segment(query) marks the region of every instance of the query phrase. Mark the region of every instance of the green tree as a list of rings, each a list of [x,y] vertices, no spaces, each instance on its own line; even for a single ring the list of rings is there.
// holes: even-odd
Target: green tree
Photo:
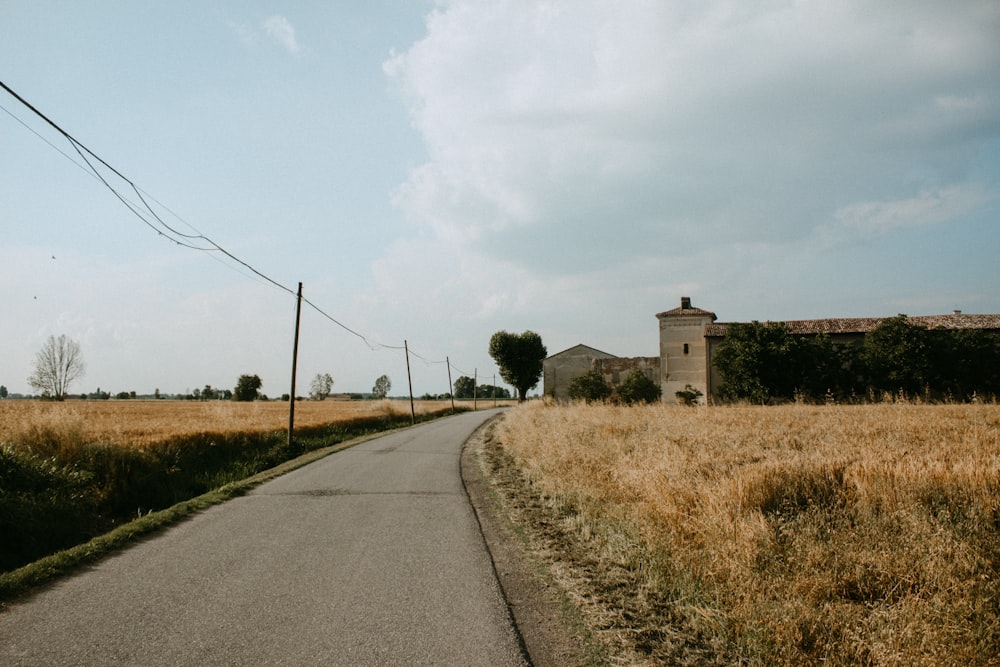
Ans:
[[[785,323],[762,323],[755,321],[748,323],[735,323],[729,324],[724,338],[714,356],[714,363],[723,376],[724,384],[720,391],[721,397],[736,400],[748,400],[755,403],[765,403],[770,399],[779,397],[790,398],[795,391],[794,366],[790,362],[794,345],[792,337]]]
[[[605,382],[601,373],[595,370],[592,370],[575,378],[569,383],[568,390],[569,398],[573,400],[583,400],[589,403],[591,402],[608,400],[612,393],[612,388]]]
[[[510,392],[505,388],[499,387],[492,385],[483,384],[478,386],[477,391],[477,396],[482,398],[493,399],[507,399],[511,398]]]
[[[660,386],[641,371],[635,369],[617,388],[618,395],[623,402],[628,405],[639,403],[653,403],[660,400],[662,390]]]
[[[28,378],[29,385],[41,392],[43,396],[59,401],[64,400],[70,385],[85,374],[85,365],[79,344],[63,334],[57,337],[50,335],[40,351],[36,355],[34,372]]]
[[[259,390],[262,385],[262,379],[257,375],[244,374],[239,377],[236,387],[234,388],[232,397],[234,401],[247,402],[259,399]]]
[[[975,395],[982,397],[1000,395],[1000,332],[971,329],[959,330],[933,330],[928,332],[931,345],[932,373],[934,378],[931,383],[937,391],[965,401]]]
[[[529,330],[517,335],[503,331],[496,332],[491,338],[488,352],[497,364],[502,379],[517,390],[519,403],[524,401],[528,390],[536,387],[543,371],[542,363],[547,355],[546,348],[538,334]]]
[[[466,376],[460,376],[454,383],[454,397],[457,399],[474,399],[475,383],[473,378]]]
[[[5,385],[0,385],[0,399],[6,399],[8,396],[8,390]]]
[[[391,387],[391,381],[388,376],[384,374],[377,378],[372,389],[372,394],[375,399],[383,399],[387,397]]]
[[[870,386],[876,390],[894,392],[901,390],[906,394],[915,395],[922,393],[931,379],[932,372],[931,340],[925,327],[909,323],[905,314],[884,320],[865,337],[863,355]]]
[[[334,381],[332,377],[328,372],[321,374],[317,374],[312,380],[310,386],[310,398],[313,400],[323,400],[331,394]]]

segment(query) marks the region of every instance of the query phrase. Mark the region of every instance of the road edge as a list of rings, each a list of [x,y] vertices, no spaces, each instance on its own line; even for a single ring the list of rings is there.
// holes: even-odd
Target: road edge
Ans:
[[[586,649],[591,640],[581,637],[580,623],[572,620],[567,605],[567,596],[550,575],[544,563],[530,553],[526,536],[518,534],[502,501],[488,480],[481,459],[484,446],[501,414],[489,419],[477,428],[464,444],[460,458],[461,477],[492,561],[495,574],[526,655],[534,667],[563,667],[586,666],[594,664]]]

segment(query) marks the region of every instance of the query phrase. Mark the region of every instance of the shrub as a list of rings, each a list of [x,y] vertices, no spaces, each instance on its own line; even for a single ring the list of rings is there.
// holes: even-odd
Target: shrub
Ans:
[[[631,373],[617,389],[618,397],[627,405],[642,403],[654,403],[660,400],[662,391],[660,386],[640,371],[636,370]]]
[[[583,400],[587,402],[602,401],[608,399],[612,393],[612,388],[605,382],[601,373],[595,370],[592,370],[576,378],[569,384],[568,391],[569,397],[574,400]]]

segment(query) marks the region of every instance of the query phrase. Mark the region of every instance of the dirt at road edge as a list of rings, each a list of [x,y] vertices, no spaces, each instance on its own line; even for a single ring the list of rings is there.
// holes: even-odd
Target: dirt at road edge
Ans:
[[[465,444],[461,458],[461,470],[466,490],[477,516],[505,598],[532,664],[536,667],[590,667],[606,664],[605,650],[589,632],[565,593],[553,580],[543,562],[531,553],[526,538],[511,519],[510,506],[517,485],[505,477],[512,473],[487,453],[495,418],[479,428]],[[484,466],[490,466],[489,479],[484,471]]]

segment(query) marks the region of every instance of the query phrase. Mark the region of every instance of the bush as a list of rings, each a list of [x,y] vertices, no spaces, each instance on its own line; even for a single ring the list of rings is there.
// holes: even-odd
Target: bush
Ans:
[[[699,389],[693,387],[689,384],[687,384],[684,389],[675,392],[675,396],[682,405],[688,406],[692,406],[696,405],[703,394]]]
[[[654,403],[660,400],[662,391],[660,386],[640,371],[636,370],[632,372],[618,388],[617,392],[621,401],[628,405],[640,403]]]
[[[602,401],[608,399],[612,393],[612,389],[604,380],[600,372],[593,370],[585,374],[578,377],[571,381],[568,388],[568,394],[571,399],[576,400],[583,400],[587,402]]]

